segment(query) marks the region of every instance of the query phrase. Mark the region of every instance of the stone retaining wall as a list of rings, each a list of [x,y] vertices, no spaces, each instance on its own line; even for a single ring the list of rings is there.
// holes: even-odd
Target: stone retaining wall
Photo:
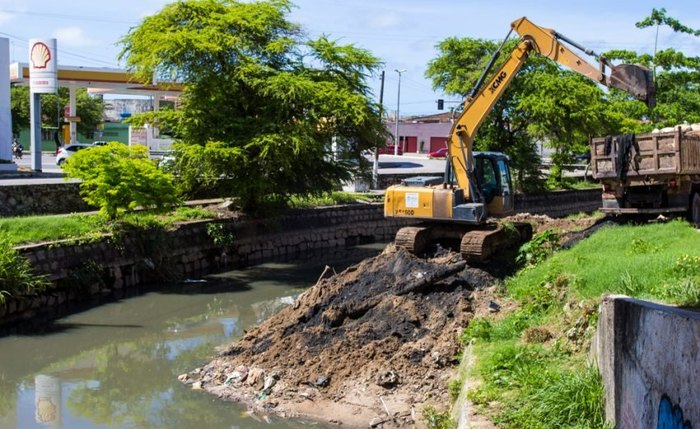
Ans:
[[[302,257],[310,251],[319,249],[342,248],[365,243],[391,241],[397,230],[408,222],[384,218],[382,205],[362,205],[346,206],[290,211],[287,215],[266,220],[198,221],[179,225],[176,230],[167,232],[158,230],[121,237],[110,236],[88,243],[59,242],[19,247],[20,253],[30,261],[38,274],[45,275],[52,285],[48,291],[40,296],[20,299],[8,299],[7,305],[0,307],[0,324],[34,316],[40,309],[115,290],[156,282],[196,277],[215,271],[243,267],[273,260],[288,260]]]
[[[605,389],[606,419],[621,429],[654,428],[669,428],[687,429],[700,426],[700,398],[697,381],[700,376],[700,313],[694,312],[620,296],[607,296],[601,302],[598,326],[592,352],[598,363]]]
[[[37,214],[60,214],[96,210],[86,204],[79,196],[79,183],[64,183],[33,185],[18,185],[0,186],[0,216],[32,215]],[[575,209],[579,211],[593,211],[601,207],[601,191],[597,189],[586,190],[560,191],[528,195],[516,194],[515,201],[515,206],[519,212],[529,212],[535,214],[548,214],[553,217],[566,215]],[[399,183],[402,179],[416,175],[380,175],[381,185],[385,188],[391,184]],[[211,195],[203,195],[201,197],[211,197]]]
[[[90,207],[79,195],[79,183],[72,183],[13,185],[6,185],[0,186],[0,216],[22,216],[44,214],[62,214],[76,212],[83,212],[96,209]]]
[[[576,190],[556,191],[537,194],[516,194],[514,204],[516,211],[522,213],[541,214],[545,214],[551,217],[561,217],[581,212],[591,212],[597,210],[601,207],[601,189],[589,189],[587,190]]]

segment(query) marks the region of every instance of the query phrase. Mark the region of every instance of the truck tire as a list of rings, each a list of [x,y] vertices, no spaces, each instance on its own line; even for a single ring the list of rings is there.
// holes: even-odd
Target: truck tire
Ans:
[[[700,228],[700,193],[695,192],[692,197],[689,211],[690,217],[690,221],[694,224],[696,228]]]

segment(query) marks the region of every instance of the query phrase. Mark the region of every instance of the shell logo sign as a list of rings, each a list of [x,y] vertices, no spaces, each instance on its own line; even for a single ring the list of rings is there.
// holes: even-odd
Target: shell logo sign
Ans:
[[[56,39],[31,39],[29,45],[29,70],[30,92],[35,93],[56,93],[58,88],[57,79],[57,72]]]
[[[32,65],[33,69],[45,69],[48,63],[52,57],[51,52],[48,46],[41,42],[37,42],[32,46],[31,51],[30,58]]]

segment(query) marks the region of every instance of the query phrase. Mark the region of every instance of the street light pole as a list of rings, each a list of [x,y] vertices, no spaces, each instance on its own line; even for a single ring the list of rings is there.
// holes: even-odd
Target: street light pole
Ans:
[[[397,103],[396,115],[395,134],[394,155],[398,155],[398,145],[400,144],[399,127],[400,100],[401,79],[402,73],[406,71],[405,69],[394,69],[398,74],[399,78],[398,82]]]

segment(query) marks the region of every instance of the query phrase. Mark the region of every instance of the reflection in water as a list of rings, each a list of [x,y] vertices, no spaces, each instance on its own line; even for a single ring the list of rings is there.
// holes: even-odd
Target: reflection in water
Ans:
[[[107,428],[191,428],[196,429],[225,428],[300,428],[309,426],[302,422],[256,420],[247,415],[242,407],[220,401],[208,394],[191,390],[177,381],[177,376],[204,364],[216,354],[216,348],[242,335],[245,328],[259,323],[282,307],[291,303],[302,289],[314,283],[327,263],[337,270],[381,250],[381,246],[357,248],[355,253],[341,255],[334,261],[329,254],[311,261],[269,264],[212,276],[209,282],[174,285],[127,299],[120,300],[57,320],[40,330],[12,335],[0,336],[0,429],[59,428],[84,429]]]
[[[60,380],[54,377],[43,375],[37,375],[35,378],[35,418],[36,422],[46,426],[60,428],[61,426],[61,387]]]

